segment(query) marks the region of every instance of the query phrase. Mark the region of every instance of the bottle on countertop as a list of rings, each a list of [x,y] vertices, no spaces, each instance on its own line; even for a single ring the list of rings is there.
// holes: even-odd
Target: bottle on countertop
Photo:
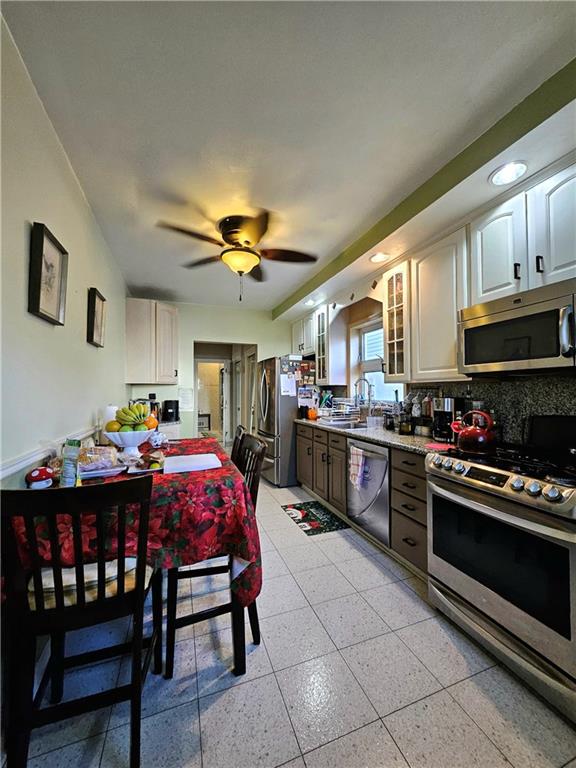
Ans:
[[[419,419],[422,415],[422,406],[423,396],[421,392],[417,392],[412,402],[412,414],[413,418]]]
[[[422,401],[422,417],[428,418],[432,418],[433,414],[433,397],[432,392],[428,391],[426,395]]]

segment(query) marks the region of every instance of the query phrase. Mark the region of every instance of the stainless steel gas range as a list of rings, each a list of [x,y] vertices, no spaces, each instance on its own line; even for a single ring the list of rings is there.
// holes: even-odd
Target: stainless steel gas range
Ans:
[[[490,650],[576,723],[576,468],[569,450],[559,453],[551,463],[549,453],[504,449],[487,458],[452,450],[447,454],[429,454],[426,459],[428,482],[428,537],[429,597],[434,604]]]

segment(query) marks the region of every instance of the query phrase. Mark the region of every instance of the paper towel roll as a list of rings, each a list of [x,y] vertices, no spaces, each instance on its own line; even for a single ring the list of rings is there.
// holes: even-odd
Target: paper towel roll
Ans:
[[[100,444],[105,445],[111,445],[112,443],[105,437],[104,431],[106,424],[110,421],[115,419],[116,411],[118,410],[118,406],[114,405],[108,405],[104,407],[102,426],[102,430],[100,434]]]

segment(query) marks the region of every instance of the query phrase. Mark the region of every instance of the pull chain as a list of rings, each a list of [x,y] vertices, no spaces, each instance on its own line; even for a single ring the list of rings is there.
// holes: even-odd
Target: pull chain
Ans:
[[[239,299],[240,303],[242,301],[243,291],[243,273],[239,273],[240,283],[240,290]]]

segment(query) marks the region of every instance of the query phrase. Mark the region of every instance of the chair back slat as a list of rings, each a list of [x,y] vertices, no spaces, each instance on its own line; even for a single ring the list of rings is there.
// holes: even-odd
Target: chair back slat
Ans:
[[[42,567],[42,560],[39,553],[35,521],[33,514],[25,514],[24,518],[24,522],[30,557],[37,606],[40,610],[44,608],[44,592],[41,569]],[[7,573],[7,579],[11,575]]]
[[[267,447],[266,443],[253,435],[247,433],[243,435],[237,467],[244,476],[245,483],[248,488],[254,508],[256,507],[260,478],[262,467],[266,453]]]
[[[125,552],[126,530],[126,509],[125,505],[120,505],[117,509],[117,558],[118,562],[117,579],[117,588],[118,594],[124,593],[125,587]]]
[[[82,525],[81,514],[75,514],[71,516],[72,523],[73,543],[76,583],[76,600],[78,605],[84,605],[86,596],[85,593],[85,587],[82,541]]]
[[[102,601],[105,597],[106,560],[104,516],[105,515],[101,514],[96,516],[97,552],[97,599]]]
[[[86,591],[86,565],[96,569],[95,597],[97,602],[141,598],[145,592],[148,522],[152,484],[151,475],[118,482],[72,488],[37,490],[4,490],[1,494],[2,547],[8,558],[3,571],[6,582],[7,599],[32,617],[47,612],[61,614],[83,608],[90,598]],[[127,593],[125,580],[128,507],[138,526],[136,554],[136,578],[133,590]],[[111,597],[106,597],[106,563],[118,559],[118,588]],[[54,577],[49,600],[43,582],[47,573]],[[111,535],[116,514],[118,518],[118,538]],[[75,573],[74,586],[66,583],[70,573]],[[26,542],[22,536],[17,531],[26,532]]]
[[[50,557],[53,580],[53,587],[55,600],[57,609],[62,609],[64,606],[64,601],[61,558],[61,554],[58,533],[57,520],[56,516],[47,516],[47,522],[49,535],[51,555]]]
[[[247,432],[246,428],[239,424],[236,430],[233,445],[230,457],[233,462],[237,467],[240,456],[241,445],[243,437]]]

